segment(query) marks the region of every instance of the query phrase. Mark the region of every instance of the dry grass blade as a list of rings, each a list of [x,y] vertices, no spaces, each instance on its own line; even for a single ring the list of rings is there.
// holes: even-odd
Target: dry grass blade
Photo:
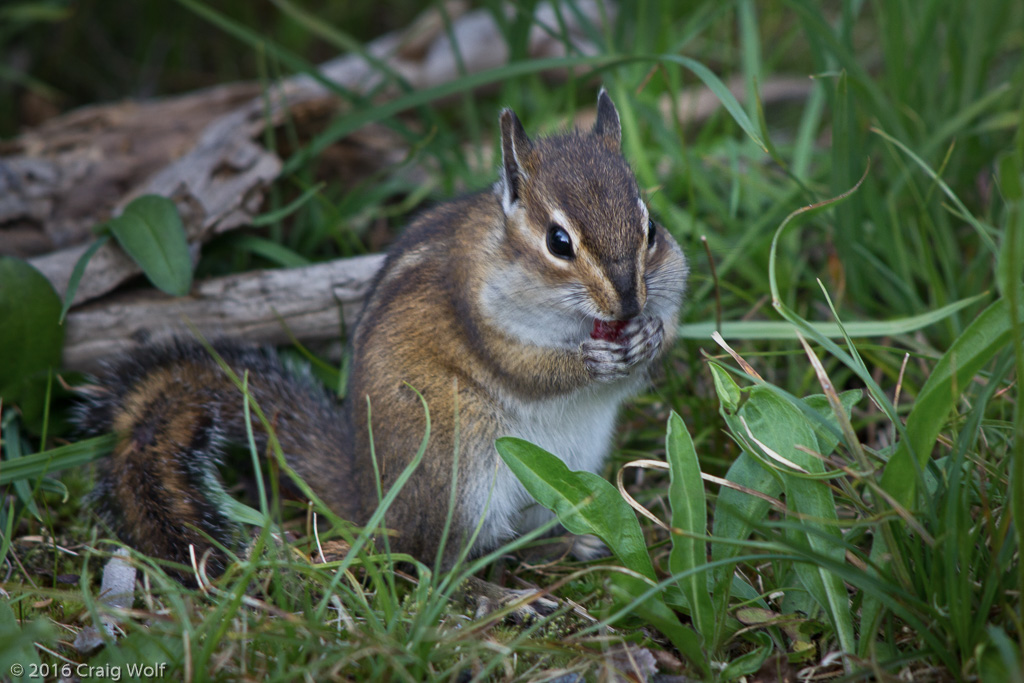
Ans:
[[[706,255],[712,280],[715,302],[715,331],[720,334],[722,325],[722,309],[721,290],[714,259],[706,235],[701,235],[701,241],[705,250]]]
[[[712,339],[728,353],[740,366],[747,374],[763,382],[764,380],[758,372],[734,350],[729,345],[717,330],[711,334]]]
[[[646,459],[644,460],[636,460],[625,464],[616,474],[616,485],[619,492],[630,506],[637,512],[662,528],[670,531],[670,527],[648,510],[631,496],[627,491],[624,484],[624,474],[627,468],[668,470],[670,466],[666,462],[655,460]]]
[[[643,469],[668,470],[670,466],[664,461],[649,459],[640,459],[624,464],[616,476],[616,482],[619,492],[631,507],[640,514],[649,519],[665,530],[670,530],[670,527],[658,518],[630,495],[625,489],[623,479],[626,468],[639,468]],[[702,472],[701,473],[702,480],[735,490],[761,499],[767,502],[780,512],[787,512],[786,506],[779,500],[754,489],[740,485],[726,479]]]
[[[863,450],[836,390],[819,359],[803,336],[797,331],[797,336],[811,363],[823,392],[826,396],[842,432],[847,445],[864,471],[871,469],[871,464]]]

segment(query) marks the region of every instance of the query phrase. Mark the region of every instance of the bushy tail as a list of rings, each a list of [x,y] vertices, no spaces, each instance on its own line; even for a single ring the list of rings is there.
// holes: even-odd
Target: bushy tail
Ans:
[[[247,443],[242,390],[201,344],[180,340],[168,344],[146,348],[108,366],[91,386],[84,387],[75,420],[85,434],[117,433],[121,436],[112,454],[103,464],[93,498],[99,511],[121,540],[147,555],[189,565],[191,545],[198,560],[208,551],[207,571],[214,576],[223,570],[224,556],[210,539],[231,548],[237,531],[216,503],[220,489],[217,470],[227,443]],[[240,379],[248,370],[250,394],[263,411],[278,438],[289,464],[337,514],[352,519],[359,511],[358,490],[351,474],[348,430],[343,413],[332,397],[307,374],[287,368],[272,350],[218,343],[213,348]],[[261,449],[265,447],[266,434],[253,409],[251,419]]]

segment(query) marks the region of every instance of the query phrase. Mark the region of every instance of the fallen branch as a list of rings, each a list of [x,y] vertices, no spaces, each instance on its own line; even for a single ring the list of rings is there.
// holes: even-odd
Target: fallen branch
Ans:
[[[143,345],[167,340],[176,335],[190,334],[189,324],[206,336],[239,338],[254,343],[280,345],[290,342],[289,333],[306,343],[337,340],[345,326],[354,325],[373,278],[383,263],[384,255],[375,254],[298,268],[249,272],[207,280],[196,285],[188,297],[173,297],[151,289],[116,294],[72,312],[68,315],[63,367],[73,370],[94,371],[105,357],[116,358]]]
[[[158,194],[176,201],[191,245],[203,244],[218,233],[250,223],[260,208],[266,187],[279,175],[282,160],[258,141],[267,128],[303,119],[304,108],[333,114],[342,103],[333,90],[305,74],[287,79],[218,116],[178,130],[179,156],[147,177],[139,178],[151,166],[133,161],[137,140],[159,139],[182,123],[174,116],[151,112],[163,102],[96,107],[50,123],[45,133],[30,133],[8,146],[14,153],[0,158],[0,222],[26,246],[26,229],[39,224],[59,251],[30,259],[63,297],[74,265],[88,244],[71,245],[89,237],[89,227],[118,214],[129,201],[142,194]],[[367,44],[365,54],[348,54],[321,65],[320,75],[343,91],[386,99],[399,93],[396,82],[376,91],[393,73],[414,89],[430,88],[463,76],[457,54],[471,73],[507,63],[509,53],[492,14],[486,10],[465,12],[464,2],[449,2],[447,7],[458,52],[436,10],[427,12],[407,30],[386,35]],[[529,38],[530,58],[563,56],[567,42],[581,52],[592,52],[585,25],[596,26],[615,15],[611,0],[582,0],[577,4],[581,14],[567,13],[562,25],[549,3],[538,5]],[[110,242],[97,251],[82,279],[72,302],[76,305],[101,296],[141,271]],[[170,106],[194,112],[196,99],[223,97],[228,90],[217,89],[169,100]],[[65,147],[50,146],[48,140],[59,137],[65,123],[75,132]],[[110,189],[104,193],[78,194],[83,183]],[[130,118],[134,125],[118,130],[118,121]],[[327,117],[315,116],[313,125],[321,125]],[[79,207],[68,217],[66,207]],[[143,135],[138,126],[150,124]]]
[[[260,210],[265,190],[281,171],[281,158],[261,144],[267,128],[285,124],[310,137],[345,104],[319,80],[300,74],[265,90],[253,83],[222,86],[174,98],[90,107],[58,117],[0,148],[0,253],[38,253],[45,248],[58,250],[30,259],[63,296],[74,265],[89,246],[91,227],[108,219],[140,194],[160,194],[177,202],[195,258],[204,243],[217,234],[250,223]],[[189,297],[174,299],[153,290],[108,294],[141,271],[112,241],[95,253],[80,283],[67,324],[66,368],[91,370],[100,358],[181,333],[187,320],[205,334],[241,337],[260,343],[287,343],[286,327],[303,343],[337,338],[342,318],[351,325],[382,256],[343,260],[298,269],[251,272],[198,283]],[[468,12],[460,0],[446,2],[450,32],[435,9],[424,13],[412,26],[369,42],[364,53],[341,56],[322,65],[320,75],[345,90],[385,100],[401,93],[392,74],[414,89],[430,88],[462,76],[452,38],[469,73],[494,68],[508,62],[507,47],[490,11]],[[584,25],[615,20],[615,5],[609,0],[580,0],[576,12],[563,16],[565,34],[549,3],[538,4],[529,39],[529,55],[536,58],[564,55],[567,41],[580,53],[592,52]],[[383,126],[368,126],[350,135],[340,149],[355,150],[340,157],[334,147],[330,152],[332,172],[353,184],[407,158],[406,144]],[[682,125],[699,124],[721,104],[704,86],[684,90],[674,104],[667,95],[658,103],[665,119],[677,114]],[[763,104],[805,97],[812,85],[808,79],[772,79],[760,88]],[[593,110],[581,110],[575,122],[581,127],[593,125]],[[741,101],[746,93],[743,80],[732,80],[729,87]],[[406,167],[403,171],[426,177],[426,170]],[[479,155],[490,166],[489,147]]]

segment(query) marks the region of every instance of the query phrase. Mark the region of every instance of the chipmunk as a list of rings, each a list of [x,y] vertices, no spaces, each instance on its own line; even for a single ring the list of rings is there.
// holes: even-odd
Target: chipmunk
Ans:
[[[418,391],[428,405],[431,427],[423,460],[385,515],[391,549],[433,563],[448,517],[456,449],[455,504],[446,545],[441,551],[442,569],[450,568],[472,537],[470,556],[477,556],[551,519],[552,513],[538,506],[496,453],[495,439],[509,435],[524,438],[559,456],[573,470],[600,471],[610,450],[616,415],[622,402],[642,389],[652,364],[673,342],[688,266],[675,239],[651,219],[630,166],[622,156],[619,115],[609,95],[601,89],[593,130],[567,132],[532,141],[510,108],[500,114],[502,167],[493,189],[443,203],[417,217],[395,243],[375,281],[351,340],[352,363],[348,397],[340,406],[307,375],[287,369],[273,352],[221,342],[214,349],[239,376],[247,370],[251,395],[270,420],[289,464],[337,515],[363,525],[378,506],[378,486],[386,493],[419,449],[427,424]],[[242,396],[236,385],[201,345],[180,341],[168,346],[146,349],[110,366],[79,411],[78,421],[91,433],[115,432],[122,435],[102,473],[95,495],[102,513],[125,542],[147,554],[188,564],[190,544],[198,557],[210,550],[215,563],[224,561],[206,536],[230,545],[232,529],[210,496],[223,443],[247,440]],[[577,556],[595,549],[582,543]]]

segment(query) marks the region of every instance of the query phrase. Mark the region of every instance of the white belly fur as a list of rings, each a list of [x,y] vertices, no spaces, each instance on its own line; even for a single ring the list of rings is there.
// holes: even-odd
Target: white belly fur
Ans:
[[[524,439],[556,455],[573,471],[600,472],[610,451],[618,409],[623,401],[636,393],[646,380],[646,373],[640,372],[635,376],[610,384],[592,385],[572,394],[540,401],[523,402],[512,400],[505,402],[505,415],[508,421],[507,435]],[[552,513],[537,504],[503,461],[498,463],[495,479],[483,525],[476,543],[477,550],[490,549],[518,534],[528,532],[551,519]],[[467,520],[473,527],[480,520]]]

